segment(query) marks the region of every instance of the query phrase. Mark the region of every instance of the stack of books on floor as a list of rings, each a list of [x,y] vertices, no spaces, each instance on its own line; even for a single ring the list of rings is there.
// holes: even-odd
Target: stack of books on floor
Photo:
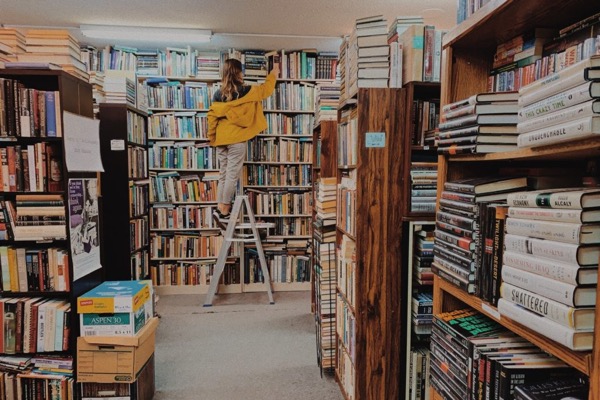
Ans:
[[[17,61],[28,63],[52,63],[60,66],[63,70],[88,82],[89,77],[86,66],[81,60],[80,46],[77,40],[68,30],[58,29],[28,29],[25,34],[26,52],[17,54]]]
[[[411,168],[410,172],[411,182],[411,212],[433,213],[435,211],[437,191],[437,162],[411,162]]]
[[[433,260],[434,231],[428,231],[423,229],[415,232],[416,237],[414,250],[413,263],[413,270],[414,286],[423,286],[421,285],[429,286],[433,285],[433,275],[431,269],[431,264]]]
[[[140,400],[151,400],[154,394],[154,357],[155,335],[158,324],[158,318],[154,317],[154,298],[151,281],[107,281],[77,298],[77,311],[80,317],[80,336],[77,340],[77,379],[81,393],[89,393],[85,396],[92,397],[99,392],[109,391],[121,393],[129,398]]]
[[[474,95],[466,99],[445,105],[442,110],[439,128],[438,152],[442,154],[481,153],[490,153],[517,150],[518,92],[488,92]]]
[[[340,88],[339,83],[335,82],[330,83],[317,83],[316,90],[315,121],[316,126],[323,121],[337,121],[337,112],[340,96]]]
[[[598,272],[598,257],[600,250],[600,194],[600,188],[569,188],[561,189],[511,193],[507,198],[509,209],[506,223],[505,250],[503,255],[501,297],[498,303],[498,309],[501,314],[573,350],[590,350],[592,346]]]
[[[526,189],[528,180],[524,177],[511,178],[503,177],[484,177],[445,182],[440,201],[440,209],[436,214],[436,225],[434,245],[434,260],[431,267],[434,273],[454,284],[471,294],[475,293],[476,274],[481,264],[480,260],[482,245],[481,240],[483,236],[479,210],[483,202],[493,201],[498,202],[505,201],[509,193]]]
[[[554,74],[523,87],[519,90],[518,147],[533,147],[589,138],[600,133],[600,100],[600,69],[600,56],[594,56],[570,66]]]
[[[355,29],[358,51],[358,79],[357,83],[359,88],[371,88],[376,87],[381,88],[388,87],[389,67],[389,55],[390,47],[387,40],[388,29],[387,28],[387,22],[382,15],[357,19]]]
[[[431,343],[431,384],[446,399],[458,400],[483,398],[490,399],[512,399],[517,385],[530,385],[536,383],[550,383],[560,379],[577,377],[577,371],[560,360],[514,334],[494,321],[472,309],[461,309],[439,314],[434,316]]]
[[[133,71],[121,70],[106,70],[104,78],[104,89],[106,102],[111,103],[128,104],[136,108],[136,98],[137,100],[136,92],[135,75]]]

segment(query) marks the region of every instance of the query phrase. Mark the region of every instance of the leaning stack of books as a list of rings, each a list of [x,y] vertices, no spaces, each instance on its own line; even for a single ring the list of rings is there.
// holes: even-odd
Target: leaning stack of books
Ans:
[[[442,154],[481,153],[489,153],[515,150],[517,146],[517,130],[518,92],[488,92],[474,95],[466,99],[445,105],[442,110],[439,129],[438,152]]]
[[[437,191],[437,162],[411,162],[411,168],[410,172],[411,182],[411,212],[418,212],[433,213],[435,210]]]
[[[505,201],[509,193],[527,188],[527,179],[523,177],[512,178],[502,177],[484,177],[445,182],[440,201],[440,209],[436,214],[436,225],[434,245],[434,260],[431,267],[434,273],[472,294],[476,292],[476,276],[480,267],[480,255],[483,248],[482,239],[482,226],[480,208],[484,202],[498,202]]]
[[[356,42],[358,48],[357,69],[358,78],[357,83],[359,88],[371,88],[376,87],[381,88],[388,87],[389,67],[389,54],[390,48],[387,41],[387,22],[382,15],[357,19],[355,28]]]
[[[475,399],[479,398],[500,399],[512,399],[515,392],[515,386],[554,381],[576,376],[576,370],[555,357],[548,354],[524,339],[517,336],[492,320],[472,309],[463,309],[434,315],[431,343],[431,381],[434,388],[446,399]]]
[[[549,338],[575,350],[588,350],[592,348],[594,320],[594,309],[596,302],[596,287],[598,279],[598,258],[600,251],[600,188],[568,188],[512,193],[507,200],[509,207],[504,243],[505,250],[503,255],[501,297],[498,302],[498,309],[500,313]]]
[[[596,100],[600,97],[600,56],[594,56],[568,67],[558,72],[524,87],[519,90],[518,147],[533,147],[583,139],[593,136],[600,133],[600,101]]]

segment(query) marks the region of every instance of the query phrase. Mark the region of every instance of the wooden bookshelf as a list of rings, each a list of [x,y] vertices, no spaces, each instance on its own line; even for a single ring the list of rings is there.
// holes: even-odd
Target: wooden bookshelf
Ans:
[[[600,12],[600,3],[582,0],[544,1],[492,0],[469,18],[452,30],[444,37],[441,94],[441,106],[487,90],[488,78],[497,45],[537,27],[561,29],[586,17]],[[440,156],[438,166],[438,199],[444,182],[464,177],[483,176],[495,172],[503,166],[556,167],[585,168],[586,161],[597,160],[600,148],[600,141],[595,138],[579,141],[502,153],[448,156]],[[600,335],[596,334],[592,351],[573,351],[499,314],[496,308],[467,293],[436,276],[434,280],[434,314],[469,306],[481,312],[589,377],[590,389],[589,400],[600,400]],[[600,326],[598,312],[600,305],[600,291],[597,297],[595,329],[597,333]],[[433,399],[441,399],[440,393],[434,393]]]
[[[147,161],[147,113],[128,105],[101,103],[99,108],[101,151],[105,171],[102,175],[103,185],[104,220],[102,263],[106,266],[106,280],[136,280],[149,278],[149,181]],[[138,227],[132,232],[132,225]],[[139,165],[133,165],[136,160]]]
[[[46,191],[2,191],[3,201],[14,202],[19,194],[35,195],[60,194],[64,203],[66,222],[66,237],[46,240],[2,240],[2,246],[8,246],[18,249],[47,249],[51,247],[64,251],[67,256],[68,282],[71,290],[61,291],[50,286],[45,290],[16,291],[4,290],[1,295],[2,298],[27,298],[40,297],[44,299],[62,300],[71,305],[66,317],[70,319],[67,351],[46,350],[39,352],[17,352],[15,356],[32,357],[38,354],[49,354],[72,357],[74,373],[76,369],[76,342],[79,335],[79,321],[77,313],[77,297],[98,285],[105,278],[102,266],[74,280],[75,273],[81,273],[80,266],[76,266],[73,260],[72,241],[69,227],[71,222],[70,213],[72,202],[69,195],[69,179],[97,179],[96,173],[69,172],[66,168],[64,134],[64,111],[84,117],[93,118],[93,102],[91,85],[63,71],[56,70],[20,69],[0,69],[0,78],[16,81],[25,88],[41,91],[56,91],[56,101],[60,101],[60,108],[55,110],[63,116],[56,120],[58,129],[63,133],[61,137],[24,137],[9,131],[9,139],[0,141],[0,147],[20,145],[24,147],[36,143],[51,143],[57,147],[59,153],[55,153],[57,165],[61,175],[60,190]],[[71,378],[67,377],[68,385],[74,390],[76,375]],[[18,397],[22,397],[24,388],[17,386]],[[4,103],[7,113],[14,113],[8,103]],[[42,170],[50,165],[44,162],[38,164]],[[102,231],[102,226],[95,225],[97,234]],[[0,352],[3,356],[10,357],[2,348]],[[100,247],[100,235],[96,235],[98,240],[95,244]],[[97,193],[100,201],[101,193]],[[47,176],[51,179],[48,169]],[[30,111],[35,110],[31,106]],[[77,243],[77,239],[72,240]]]

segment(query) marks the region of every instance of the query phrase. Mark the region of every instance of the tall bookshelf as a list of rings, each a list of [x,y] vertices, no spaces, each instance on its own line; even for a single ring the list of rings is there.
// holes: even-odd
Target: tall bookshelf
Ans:
[[[599,12],[600,7],[598,3],[580,0],[558,1],[533,1],[500,0],[489,2],[444,37],[441,100],[442,105],[463,99],[475,94],[487,91],[489,74],[497,45],[537,27],[548,27],[560,29]],[[596,159],[600,145],[600,140],[595,138],[586,140],[486,155],[439,156],[439,191],[444,182],[457,179],[492,174],[508,163],[516,167],[537,167],[542,168],[567,166],[584,170],[587,161]],[[600,391],[600,336],[595,334],[593,351],[576,352],[547,339],[539,334],[505,317],[501,317],[496,308],[465,292],[448,282],[436,276],[434,280],[434,314],[457,309],[466,305],[475,309],[496,321],[589,377],[590,389],[589,399],[598,399]],[[600,319],[596,314],[595,325],[596,333],[600,328]],[[434,392],[433,399],[442,399],[441,395]],[[597,296],[596,311],[600,306],[600,296]]]
[[[35,159],[34,164],[39,168],[33,179],[44,182],[54,180],[55,187],[45,186],[32,190],[25,185],[20,189],[9,188],[1,193],[3,208],[11,203],[16,205],[17,214],[22,204],[15,203],[19,196],[30,195],[32,200],[43,200],[41,196],[60,196],[64,207],[65,225],[64,235],[50,235],[41,230],[37,239],[32,236],[27,240],[22,240],[26,236],[16,237],[10,228],[7,238],[1,241],[1,246],[24,254],[24,259],[9,260],[8,265],[3,265],[3,276],[18,286],[3,289],[2,295],[6,317],[11,310],[6,305],[10,303],[16,306],[15,323],[24,330],[16,333],[16,341],[21,340],[19,351],[2,349],[3,356],[32,357],[37,354],[69,356],[75,359],[76,351],[76,341],[79,331],[76,304],[77,297],[99,284],[103,279],[103,269],[99,266],[90,273],[74,278],[81,271],[74,266],[69,225],[73,222],[70,217],[69,179],[97,178],[94,173],[73,173],[66,170],[63,121],[65,112],[93,118],[92,89],[89,84],[63,71],[28,69],[0,70],[0,79],[15,81],[24,88],[55,93],[55,101],[61,105],[55,108],[57,135],[53,137],[35,134],[28,137],[22,123],[20,133],[9,127],[3,134],[0,149],[7,152],[20,146],[21,155],[14,160],[15,170],[11,170],[17,181],[26,182],[24,174],[19,178],[19,172],[24,173],[22,156],[26,153],[29,146],[45,145],[47,150],[53,148],[52,157]],[[24,314],[28,308],[27,301],[31,298],[40,298],[49,302],[65,302],[71,308],[64,308],[64,318],[69,321],[66,326],[70,331],[67,339],[63,336],[63,349],[56,351],[57,347],[51,349],[44,347],[39,353],[31,348],[27,349],[22,341],[25,327]],[[31,252],[37,253],[38,271],[33,271],[49,277],[35,285],[33,276],[16,273],[25,270],[25,265]],[[26,119],[29,111],[39,116],[39,109],[23,105],[18,112]],[[18,108],[9,109],[11,102],[7,101],[4,105],[7,118],[13,119]],[[16,389],[23,392],[27,378],[21,378],[23,384]],[[6,277],[6,266],[12,272]],[[53,261],[44,257],[56,257]],[[50,277],[57,279],[51,282]],[[74,362],[73,370],[77,369]],[[62,398],[67,399],[66,393]]]
[[[403,188],[403,158],[407,156],[402,132],[405,124],[406,113],[397,111],[406,109],[406,92],[402,89],[359,89],[356,101],[347,100],[340,106],[338,122],[338,283],[337,306],[338,356],[336,374],[344,396],[348,399],[384,399],[400,398],[399,378],[401,371],[401,315],[405,300],[400,297],[403,278],[401,254],[402,246],[402,215],[400,205],[406,201],[406,192]]]
[[[103,248],[102,255],[103,265],[106,265],[106,280],[136,280],[149,278],[149,189],[147,135],[147,113],[126,104],[101,103],[99,107],[101,151],[105,171],[102,175],[104,216],[103,223]]]
[[[312,243],[311,250],[312,254],[313,284],[311,291],[312,304],[315,317],[317,340],[317,360],[322,372],[330,372],[335,370],[336,350],[336,335],[335,331],[336,321],[336,285],[337,281],[335,236],[327,237],[334,228],[335,218],[323,218],[317,215],[315,205],[317,200],[318,184],[320,178],[337,178],[337,150],[336,146],[337,126],[337,121],[322,121],[313,128],[313,159],[312,182],[313,186],[312,195]]]

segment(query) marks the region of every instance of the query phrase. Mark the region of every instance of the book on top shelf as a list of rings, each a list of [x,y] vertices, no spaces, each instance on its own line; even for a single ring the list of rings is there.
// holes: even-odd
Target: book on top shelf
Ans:
[[[488,176],[484,177],[468,178],[444,183],[444,189],[447,190],[462,193],[473,194],[477,195],[510,191],[527,187],[527,177],[504,177]]]
[[[518,92],[514,91],[509,92],[491,92],[479,93],[462,100],[447,104],[442,107],[442,112],[445,113],[455,109],[470,105],[483,104],[488,103],[490,104],[506,102],[514,102],[518,100],[519,96]]]
[[[565,108],[534,118],[524,120],[520,117],[521,122],[519,122],[517,128],[519,133],[525,133],[548,127],[562,124],[576,119],[580,119],[584,117],[591,117],[600,113],[600,100],[592,100],[569,107]]]
[[[600,253],[600,245],[596,245],[590,246],[586,245],[566,243],[510,234],[504,235],[504,243],[506,251],[511,251],[543,258],[549,258],[557,261],[575,264],[581,266],[597,266]],[[509,212],[515,207],[509,207]]]
[[[589,391],[589,384],[582,379],[572,378],[570,379],[551,379],[536,383],[526,384],[520,384],[515,386],[514,395],[514,400],[584,400],[588,399]]]
[[[600,116],[590,116],[584,118],[566,122],[533,131],[519,134],[518,147],[537,147],[546,145],[562,143],[570,141],[586,139],[594,136],[600,133]]]
[[[516,192],[510,194],[507,198],[508,205],[515,207],[536,207],[566,209],[581,209],[596,208],[600,207],[600,188],[596,187],[578,187],[574,188],[568,188],[546,189],[534,191]]]

